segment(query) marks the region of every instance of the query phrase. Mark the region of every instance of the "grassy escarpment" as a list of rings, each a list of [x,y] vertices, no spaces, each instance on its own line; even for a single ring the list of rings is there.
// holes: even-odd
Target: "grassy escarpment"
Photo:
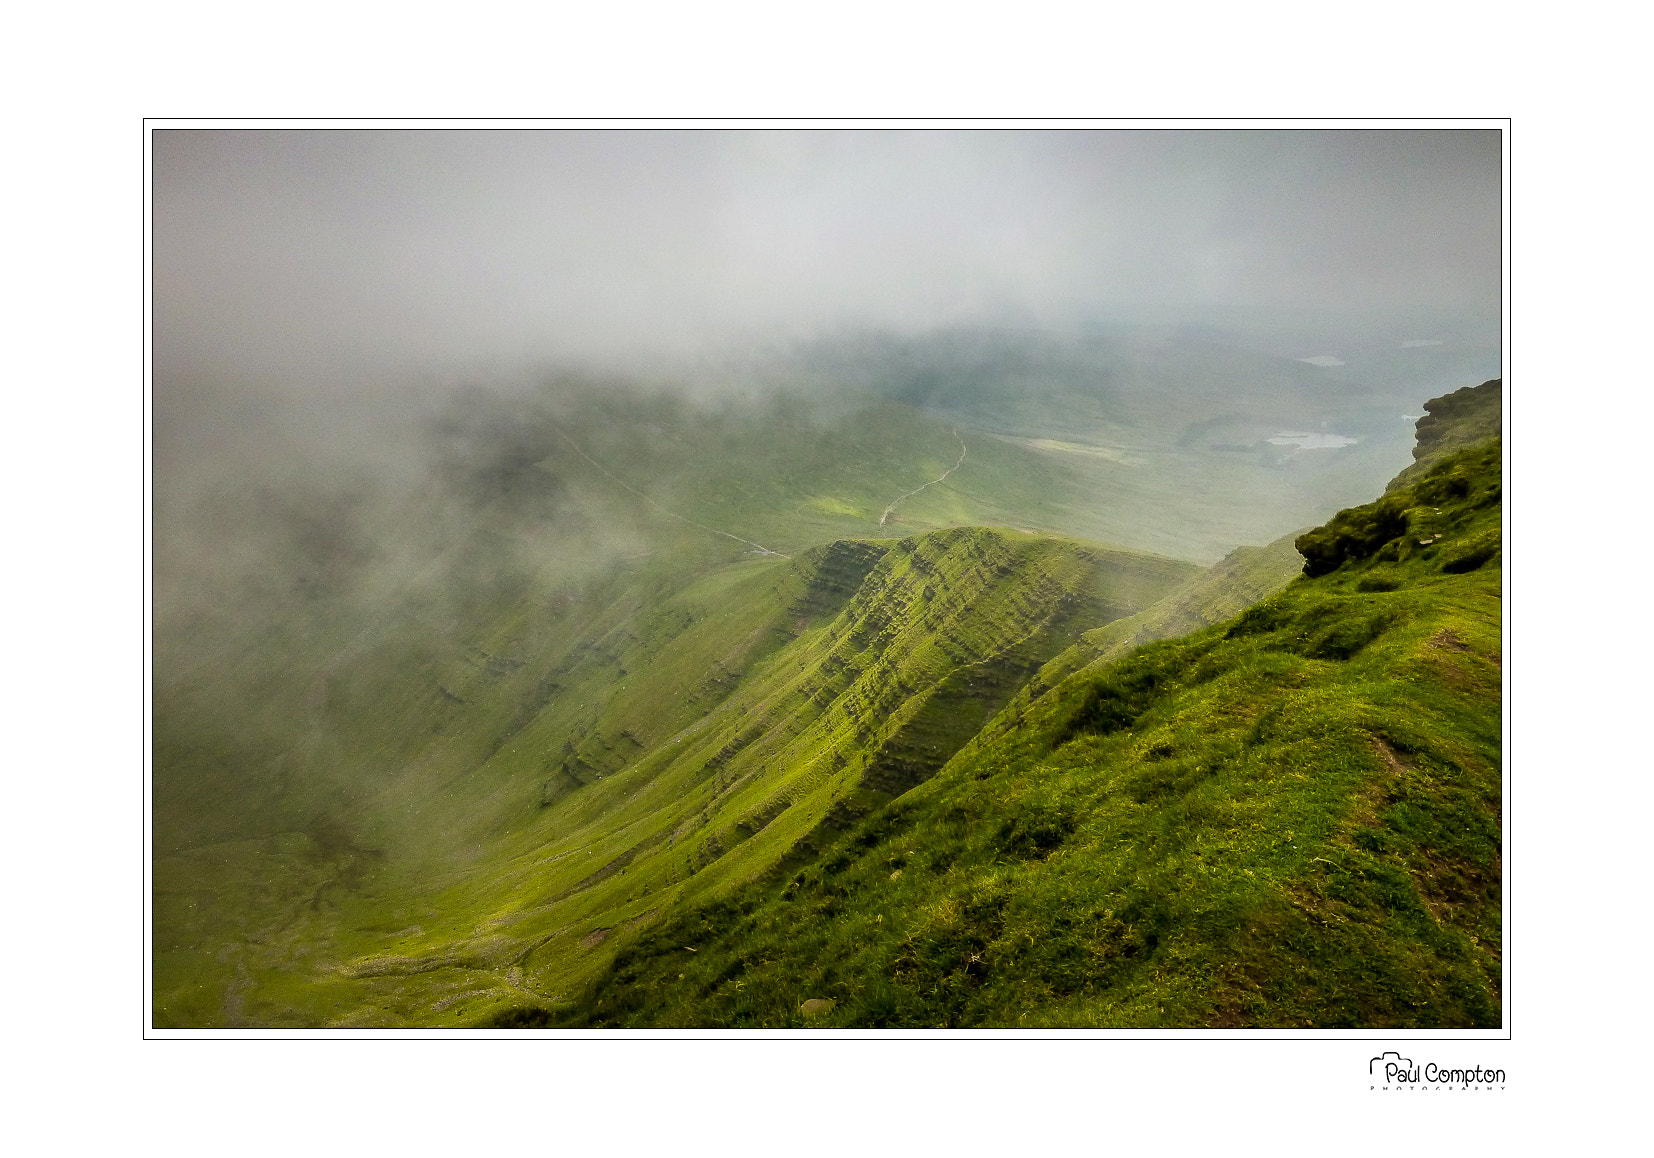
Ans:
[[[446,925],[396,948],[394,984],[379,973],[380,955],[356,958],[357,984],[371,992],[380,1023],[463,1024],[487,1010],[518,1006],[526,995],[567,993],[607,963],[611,934],[618,939],[685,906],[709,902],[786,862],[805,862],[831,833],[942,764],[1030,670],[1072,641],[1075,625],[1140,607],[1190,573],[1184,564],[1029,535],[973,529],[922,536],[892,544],[839,544],[769,569],[780,572],[771,603],[793,610],[832,591],[840,598],[854,575],[867,568],[852,597],[819,626],[790,620],[797,635],[751,667],[719,707],[627,766],[526,819],[528,830],[512,838],[517,857],[495,869],[487,893],[477,873],[433,907],[477,916],[485,903],[487,938]],[[517,978],[449,1006],[458,986],[507,975]],[[679,666],[664,653],[655,666]]]
[[[774,885],[754,885],[682,912],[624,945],[610,968],[569,1006],[516,1014],[517,1021],[603,1026],[1497,1026],[1501,1019],[1500,447],[1496,439],[1449,455],[1413,482],[1302,537],[1309,573],[1235,619],[1076,674],[1011,705],[928,781],[850,826],[817,860]]]
[[[684,785],[667,807],[678,822],[664,848],[697,893],[761,871],[790,850],[806,851],[822,822],[839,823],[931,775],[1000,707],[1028,673],[1071,642],[1077,626],[1138,608],[1191,570],[1175,562],[1013,532],[967,529],[920,536],[893,545],[842,542],[800,561],[819,576],[863,573],[855,593],[817,629],[805,630],[743,679],[714,715],[640,764]]]
[[[902,541],[884,553],[840,615],[816,637],[802,640],[739,696],[743,729],[708,760],[726,783],[761,783],[769,795],[752,805],[761,813],[808,799],[818,807],[830,805],[835,824],[923,781],[941,767],[1040,665],[1072,643],[1084,626],[1130,613],[1193,571],[1187,564],[1019,532],[971,528],[938,532]],[[825,817],[809,808],[790,816],[784,830],[805,838],[804,817]],[[706,838],[711,850],[727,844],[731,835],[714,832]]]
[[[380,780],[360,807],[427,841],[417,858],[393,846],[348,890],[315,839],[280,833],[222,849],[180,852],[157,863],[157,1016],[161,1025],[465,1025],[516,1005],[556,1001],[605,967],[614,943],[688,905],[706,903],[785,863],[806,863],[831,834],[941,767],[1030,673],[1098,621],[1138,611],[1194,572],[1187,564],[1055,538],[975,527],[892,541],[841,540],[786,559],[751,557],[690,577],[648,562],[565,598],[501,601],[492,634],[429,668],[386,675],[378,716],[401,711],[410,697],[430,708],[423,755]]]

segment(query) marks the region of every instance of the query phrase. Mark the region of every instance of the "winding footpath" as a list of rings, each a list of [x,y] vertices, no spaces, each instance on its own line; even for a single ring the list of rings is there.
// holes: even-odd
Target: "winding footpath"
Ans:
[[[884,526],[892,513],[900,503],[926,489],[943,481],[963,463],[968,452],[965,444],[955,428],[951,431],[961,447],[961,454],[955,464],[940,476],[897,498],[885,509],[879,521],[879,526]]]

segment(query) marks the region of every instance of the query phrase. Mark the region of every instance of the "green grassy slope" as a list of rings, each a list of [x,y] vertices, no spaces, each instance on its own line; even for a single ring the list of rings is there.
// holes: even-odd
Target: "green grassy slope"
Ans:
[[[1013,701],[940,774],[853,825],[817,859],[775,884],[756,883],[629,936],[606,974],[567,1004],[526,1005],[497,1024],[708,1026],[1497,1026],[1500,1022],[1500,443],[1495,440],[1450,456],[1412,484],[1300,538],[1311,572],[1231,621],[1071,676],[1029,702]]]
[[[358,758],[383,757],[387,771],[361,785],[355,810],[370,819],[372,854],[328,845],[316,826],[181,850],[156,862],[156,1017],[160,1025],[457,1025],[528,998],[549,999],[579,983],[606,962],[609,933],[716,894],[807,852],[823,825],[841,825],[938,769],[1037,668],[1094,623],[1137,611],[1193,573],[1189,564],[1017,532],[968,528],[892,542],[845,540],[786,559],[750,557],[689,580],[662,564],[595,584],[566,606],[495,615],[497,633],[436,667],[369,685],[402,698],[341,709],[381,720],[353,734]],[[397,763],[413,734],[423,745],[415,759]]]
[[[1191,565],[1061,537],[1108,538],[1194,558],[1214,557],[1278,514],[1284,491],[1254,484],[1297,469],[1305,495],[1343,449],[1254,459],[1153,434],[1151,467],[1062,440],[1091,435],[1050,423],[1003,437],[887,398],[841,394],[829,407],[782,395],[761,404],[705,404],[605,388],[467,404],[440,434],[436,483],[397,506],[329,526],[301,494],[287,514],[300,561],[256,556],[252,584],[221,603],[195,598],[185,619],[157,613],[154,756],[154,991],[156,1025],[465,1025],[513,1006],[568,1000],[637,931],[773,872],[793,872],[844,831],[931,775],[1005,708],[1021,711],[1058,681],[1122,644],[1216,615],[1264,580],[1280,546],[1238,554],[1199,585]],[[1194,453],[1233,463],[1226,490],[1264,496],[1239,516],[1190,481]],[[1147,612],[1119,639],[1083,633]],[[187,586],[159,546],[157,567]]]
[[[1021,711],[1051,688],[1078,672],[1095,671],[1147,644],[1184,635],[1222,621],[1283,588],[1303,571],[1303,559],[1294,545],[1297,534],[1289,534],[1264,547],[1240,547],[1218,563],[1196,575],[1140,612],[1085,631],[1074,644],[1053,658],[1016,692],[1011,702],[1015,710]]]

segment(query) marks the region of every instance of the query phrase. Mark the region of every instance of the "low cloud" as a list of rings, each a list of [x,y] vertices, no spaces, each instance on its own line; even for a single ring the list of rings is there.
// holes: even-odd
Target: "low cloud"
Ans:
[[[155,134],[155,305],[158,387],[191,370],[257,385],[277,380],[325,392],[407,377],[512,373],[539,359],[634,369],[858,327],[915,331],[958,323],[997,321],[1062,328],[1121,314],[1193,317],[1225,311],[1315,311],[1367,318],[1409,308],[1497,310],[1500,271],[1499,138],[1490,131],[922,131],[916,132],[178,131]]]

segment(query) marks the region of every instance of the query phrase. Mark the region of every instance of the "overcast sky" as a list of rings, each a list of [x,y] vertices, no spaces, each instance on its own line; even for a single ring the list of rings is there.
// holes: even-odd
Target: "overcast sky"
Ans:
[[[363,131],[168,131],[154,136],[154,308],[158,391],[176,374],[258,383],[314,376],[509,371],[541,359],[571,358],[621,363],[869,325],[915,330],[947,323],[1013,321],[1061,328],[1148,308],[1191,316],[1226,307],[1341,310],[1356,318],[1412,308],[1498,312],[1500,267],[1500,139],[1494,131],[919,131],[915,132]]]

